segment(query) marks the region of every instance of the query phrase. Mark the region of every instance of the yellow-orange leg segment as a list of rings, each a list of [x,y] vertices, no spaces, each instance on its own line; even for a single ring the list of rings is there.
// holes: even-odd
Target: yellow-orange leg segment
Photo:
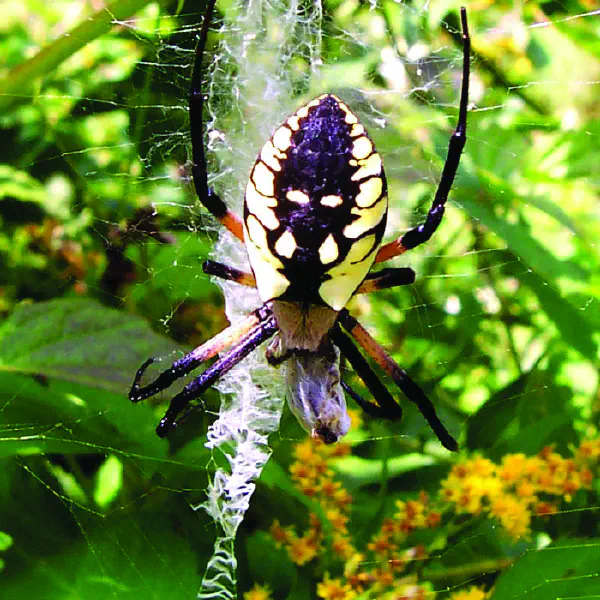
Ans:
[[[129,399],[133,402],[139,402],[167,388],[178,379],[186,375],[206,361],[232,346],[246,335],[270,315],[270,310],[262,306],[240,321],[228,327],[211,339],[172,364],[170,368],[164,371],[153,381],[145,386],[141,387],[140,382],[143,375],[149,366],[156,361],[155,357],[148,359],[140,368],[136,374],[132,387],[129,393]]]
[[[256,288],[256,281],[254,275],[214,261],[208,260],[203,265],[203,270],[206,274],[215,276],[222,279],[235,282],[241,285]]]
[[[373,338],[361,324],[345,310],[340,313],[339,321],[344,328],[383,371],[389,375],[397,386],[418,408],[444,447],[451,451],[458,451],[458,444],[441,422],[438,417],[431,401],[422,390],[397,364],[389,355]]]
[[[222,224],[237,238],[244,243],[244,239],[243,224],[241,218],[236,215],[227,208],[225,215],[219,219]]]

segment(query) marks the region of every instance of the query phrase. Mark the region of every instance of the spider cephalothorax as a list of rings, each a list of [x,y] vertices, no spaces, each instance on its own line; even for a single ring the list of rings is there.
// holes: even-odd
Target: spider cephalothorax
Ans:
[[[152,396],[218,353],[229,350],[175,396],[156,431],[162,437],[195,407],[189,405],[222,375],[269,338],[273,338],[267,349],[267,360],[274,365],[285,364],[289,405],[303,427],[328,444],[347,433],[349,426],[344,390],[370,415],[391,419],[401,419],[402,411],[356,344],[372,359],[417,406],[445,447],[455,451],[458,445],[439,420],[432,403],[423,392],[344,308],[354,294],[413,283],[415,275],[410,268],[389,268],[370,273],[373,265],[401,254],[428,240],[439,226],[466,139],[469,65],[469,40],[465,8],[461,10],[463,49],[463,74],[458,125],[452,136],[442,177],[426,221],[390,243],[381,246],[387,218],[387,185],[381,158],[359,119],[339,97],[325,93],[297,110],[274,133],[260,150],[246,186],[243,218],[236,217],[208,185],[203,139],[202,57],[216,0],[210,0],[197,47],[190,97],[190,120],[192,137],[194,185],[201,201],[247,248],[252,274],[210,261],[204,265],[205,272],[249,286],[257,287],[263,306],[180,359],[148,386],[140,386],[141,377],[153,359],[149,359],[138,371],[129,396],[134,403]],[[363,380],[375,400],[365,400],[343,382],[339,368],[341,354]]]

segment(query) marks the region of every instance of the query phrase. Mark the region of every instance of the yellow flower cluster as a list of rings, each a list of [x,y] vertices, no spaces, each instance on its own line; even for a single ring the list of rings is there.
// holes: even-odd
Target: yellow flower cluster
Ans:
[[[244,600],[272,600],[271,590],[267,585],[263,586],[259,584],[255,584],[251,590],[243,594]]]
[[[397,513],[384,520],[378,532],[371,539],[362,553],[354,547],[349,533],[348,524],[352,498],[335,478],[329,461],[350,454],[350,446],[343,442],[331,446],[309,439],[296,445],[294,462],[289,469],[295,485],[302,493],[318,502],[322,513],[330,523],[331,535],[325,536],[318,515],[310,514],[308,530],[299,536],[293,527],[283,526],[276,520],[271,527],[271,533],[277,544],[286,548],[291,559],[296,565],[305,565],[322,553],[326,538],[335,556],[343,561],[343,577],[332,578],[327,572],[317,587],[317,596],[324,600],[353,600],[357,598],[376,598],[384,600],[431,600],[436,595],[431,584],[418,581],[415,575],[406,574],[410,563],[427,559],[427,548],[405,546],[407,536],[417,530],[434,529],[452,514],[488,515],[497,519],[505,530],[515,539],[530,533],[531,520],[534,515],[540,516],[556,512],[557,508],[550,500],[555,499],[569,501],[578,490],[591,488],[593,472],[600,460],[600,439],[582,442],[572,458],[563,458],[549,446],[533,457],[517,454],[506,455],[500,464],[479,456],[464,460],[454,466],[442,485],[438,498],[433,500],[423,491],[417,498],[396,503]],[[477,586],[451,593],[449,600],[485,600],[490,594]]]
[[[331,578],[328,573],[317,587],[317,596],[325,600],[352,600],[367,590],[383,599],[393,590],[393,597],[409,600],[425,600],[426,588],[417,584],[414,578],[403,576],[408,562],[424,558],[423,548],[411,548],[400,552],[399,545],[412,530],[435,526],[441,521],[439,513],[430,509],[427,496],[423,493],[418,500],[397,504],[399,511],[394,519],[386,519],[380,532],[373,537],[367,548],[373,559],[367,562],[367,555],[359,552],[352,543],[348,529],[349,514],[352,498],[339,482],[334,480],[334,472],[328,463],[333,459],[343,457],[350,453],[351,447],[343,441],[329,447],[316,440],[308,439],[297,444],[294,450],[295,461],[290,467],[290,472],[295,485],[303,494],[316,500],[331,527],[331,534],[328,539],[332,551],[345,565],[343,578]],[[281,525],[276,519],[270,529],[272,537],[279,546],[285,547],[292,561],[299,566],[307,564],[322,552],[325,538],[321,522],[316,514],[309,514],[309,529],[302,535],[298,535],[294,527]]]
[[[481,588],[476,586],[472,586],[467,589],[456,592],[454,592],[449,596],[448,600],[487,600],[490,596],[490,592],[486,592]]]
[[[528,457],[523,454],[505,455],[500,465],[479,456],[462,462],[454,466],[447,479],[443,481],[441,499],[452,504],[457,514],[488,514],[496,518],[512,538],[517,539],[530,533],[531,518],[535,515],[544,515],[556,512],[556,506],[543,498],[556,497],[569,501],[579,489],[591,489],[592,473],[589,463],[598,459],[598,442],[585,441],[572,459],[563,458],[550,447],[545,448],[536,456]]]
[[[297,488],[305,495],[317,501],[332,527],[332,550],[343,560],[349,559],[356,551],[351,542],[348,531],[349,509],[352,501],[351,497],[341,484],[333,479],[333,471],[328,463],[329,460],[346,455],[350,452],[350,447],[343,442],[329,446],[309,438],[294,447],[295,462],[289,467],[292,479]],[[298,536],[293,527],[284,527],[276,520],[271,527],[271,533],[278,545],[285,546],[292,561],[300,567],[315,558],[321,548],[324,537],[320,520],[313,512],[309,516],[309,528],[304,535]]]

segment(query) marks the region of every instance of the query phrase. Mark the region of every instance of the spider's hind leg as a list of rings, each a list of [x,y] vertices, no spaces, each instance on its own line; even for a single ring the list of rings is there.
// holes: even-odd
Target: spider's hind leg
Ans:
[[[366,386],[376,402],[365,400],[346,383],[342,382],[343,388],[358,405],[368,414],[376,418],[381,418],[389,420],[400,420],[402,416],[402,408],[394,399],[386,387],[366,360],[348,336],[342,330],[337,323],[331,331],[332,342],[339,348],[342,357],[347,360]]]
[[[368,400],[366,400],[344,381],[341,381],[341,385],[343,389],[365,413],[374,418],[379,419],[384,419],[389,418],[383,409],[378,405]]]
[[[440,224],[445,210],[445,205],[456,175],[464,146],[466,142],[467,118],[467,111],[469,92],[470,58],[470,40],[466,10],[463,6],[460,11],[462,31],[463,53],[463,61],[461,91],[458,122],[455,130],[450,138],[447,155],[438,187],[431,207],[424,223],[410,230],[396,240],[382,246],[377,253],[375,262],[384,262],[409,250],[429,240]]]
[[[208,179],[203,136],[204,136],[203,108],[204,104],[204,93],[202,89],[202,82],[204,74],[202,63],[203,57],[216,0],[209,0],[207,7],[195,53],[195,58],[189,96],[189,112],[193,159],[192,174],[195,188],[198,198],[207,209],[235,236],[242,241],[244,240],[243,227],[241,219],[229,210],[221,198],[208,184]]]

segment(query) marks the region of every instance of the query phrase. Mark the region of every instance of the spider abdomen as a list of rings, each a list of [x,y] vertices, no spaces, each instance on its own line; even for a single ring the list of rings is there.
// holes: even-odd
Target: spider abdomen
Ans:
[[[254,165],[246,190],[244,209],[244,223],[246,244],[261,299],[265,301],[276,300],[326,306],[336,311],[344,307],[371,268],[385,229],[387,214],[387,185],[381,159],[358,119],[339,98],[332,95],[322,95],[297,111],[278,129],[263,147]]]

